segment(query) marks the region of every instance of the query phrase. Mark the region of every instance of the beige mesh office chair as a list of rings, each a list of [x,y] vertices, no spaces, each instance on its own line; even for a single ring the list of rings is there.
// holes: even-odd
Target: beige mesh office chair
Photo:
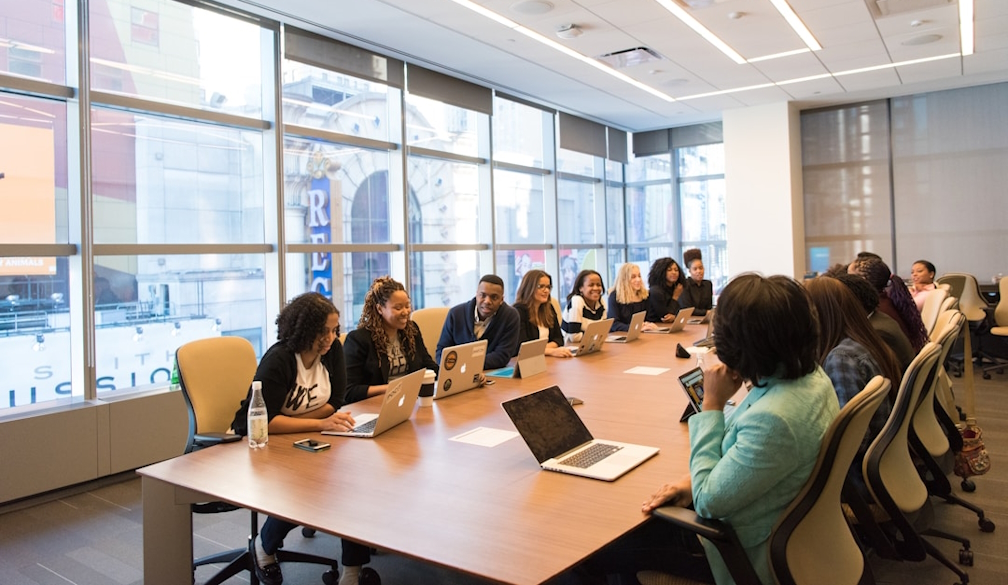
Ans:
[[[203,339],[183,344],[176,352],[180,383],[189,416],[189,435],[185,452],[242,439],[236,435],[227,433],[237,410],[247,394],[257,368],[257,361],[254,349],[249,341],[241,337],[223,336]],[[242,571],[249,571],[254,580],[253,562],[247,543],[243,547],[197,559],[193,562],[193,572],[200,566],[219,563],[228,563],[225,567],[206,581],[204,585],[218,585]],[[279,562],[305,562],[324,565],[330,567],[323,575],[323,583],[334,583],[337,575],[337,560],[280,549],[276,554]],[[193,504],[193,512],[202,514],[232,511],[239,508],[223,502]],[[251,538],[258,532],[257,513],[252,510],[250,514]]]
[[[852,462],[857,453],[870,421],[890,389],[890,381],[877,375],[842,409],[825,434],[814,469],[805,485],[778,521],[770,536],[769,556],[773,574],[780,585],[850,585],[875,583],[870,568],[845,518],[841,504],[841,493]],[[714,543],[726,563],[735,582],[741,584],[759,583],[758,579],[733,530],[726,523],[699,517],[694,511],[668,505],[654,511],[655,516],[698,534]],[[657,585],[670,582],[687,583],[682,580],[668,581],[665,574],[648,571],[637,574],[642,585]]]
[[[948,296],[948,291],[943,288],[939,288],[927,293],[921,313],[921,318],[929,337],[935,327],[942,305]]]
[[[995,308],[994,313],[995,326],[991,327],[989,334],[1003,338],[1008,338],[1008,278],[1001,278],[999,282],[999,301]],[[986,357],[995,363],[983,368],[983,379],[991,379],[990,371],[995,370],[999,373],[1003,373],[1003,369],[1008,363],[1008,359],[998,356],[988,354]]]
[[[426,307],[415,311],[411,313],[411,318],[419,327],[425,346],[430,350],[434,350],[437,346],[449,309],[448,307]],[[434,356],[434,351],[430,351],[431,355]]]

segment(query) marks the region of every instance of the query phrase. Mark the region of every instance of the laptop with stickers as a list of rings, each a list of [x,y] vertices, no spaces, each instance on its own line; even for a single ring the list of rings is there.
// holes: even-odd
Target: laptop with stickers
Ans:
[[[447,347],[442,350],[441,362],[434,395],[435,400],[463,392],[479,386],[488,344],[488,340],[483,339],[477,341],[455,346]]]

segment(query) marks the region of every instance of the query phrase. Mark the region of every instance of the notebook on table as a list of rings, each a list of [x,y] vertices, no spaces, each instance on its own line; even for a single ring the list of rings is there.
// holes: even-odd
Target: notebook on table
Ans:
[[[715,313],[716,309],[712,308],[706,315],[708,319],[706,337],[694,343],[693,345],[699,347],[714,347],[715,345],[714,333]]]
[[[588,325],[582,327],[582,337],[575,347],[567,347],[576,358],[582,356],[600,351],[608,337],[609,332],[614,321],[613,317],[599,321],[588,323]]]
[[[659,448],[595,439],[557,385],[501,403],[503,408],[543,469],[609,481],[613,481],[658,453]]]
[[[390,382],[388,389],[384,395],[381,409],[378,414],[368,413],[355,416],[355,427],[349,431],[322,431],[322,434],[329,435],[370,438],[375,437],[409,419],[414,409],[426,370],[422,369]]]
[[[499,377],[527,378],[545,372],[546,368],[545,351],[548,339],[537,339],[524,342],[520,346],[516,361],[513,365],[485,372],[486,376]]]
[[[651,333],[673,333],[683,330],[689,318],[692,314],[693,310],[690,306],[679,310],[670,324],[666,325],[661,325],[652,330],[645,331]]]
[[[628,331],[624,332],[611,333],[607,337],[607,342],[614,343],[627,343],[636,340],[639,336],[641,332],[646,314],[645,310],[640,312],[634,313],[628,326]]]
[[[441,360],[434,396],[435,400],[463,392],[479,386],[488,344],[488,340],[484,339],[474,342],[443,348]]]

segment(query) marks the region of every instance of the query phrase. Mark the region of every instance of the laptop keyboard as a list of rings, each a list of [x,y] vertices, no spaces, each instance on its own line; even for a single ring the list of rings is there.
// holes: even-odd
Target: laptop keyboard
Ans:
[[[589,447],[562,460],[558,461],[558,464],[581,468],[587,468],[618,451],[623,447],[601,443],[595,443]]]
[[[357,433],[369,433],[373,432],[375,428],[378,421],[378,417],[369,421],[355,427],[352,432]]]

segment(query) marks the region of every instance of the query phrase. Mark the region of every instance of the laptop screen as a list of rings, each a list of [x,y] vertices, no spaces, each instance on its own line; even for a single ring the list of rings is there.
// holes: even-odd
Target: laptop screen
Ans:
[[[539,463],[560,455],[592,440],[592,436],[557,385],[548,388],[502,403],[503,407]]]

